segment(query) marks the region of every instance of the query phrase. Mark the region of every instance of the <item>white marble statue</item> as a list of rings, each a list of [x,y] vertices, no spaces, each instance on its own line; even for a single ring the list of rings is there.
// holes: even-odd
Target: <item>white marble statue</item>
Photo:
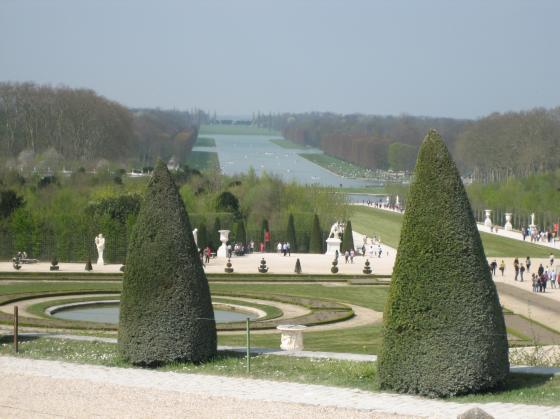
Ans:
[[[341,239],[343,231],[340,223],[337,220],[332,226],[329,234],[329,238],[334,238]]]
[[[98,254],[97,266],[98,265],[104,265],[103,252],[104,252],[105,244],[105,239],[101,233],[95,238],[95,243],[97,248]]]
[[[192,232],[195,243],[195,244],[198,248],[198,240],[197,238],[198,230],[196,227]]]

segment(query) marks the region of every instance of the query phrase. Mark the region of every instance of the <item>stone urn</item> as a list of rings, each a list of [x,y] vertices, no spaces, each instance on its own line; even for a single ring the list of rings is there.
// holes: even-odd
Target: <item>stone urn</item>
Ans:
[[[226,268],[223,270],[227,273],[233,273],[234,269],[233,270],[232,265],[230,260],[229,257],[226,264]]]
[[[264,258],[262,258],[259,265],[258,270],[261,273],[267,273],[268,271],[268,267],[266,266],[266,262]]]
[[[337,266],[338,264],[338,263],[337,259],[334,259],[332,263],[331,272],[331,273],[335,274],[338,273],[339,270]]]
[[[369,260],[366,260],[363,271],[364,274],[370,274],[372,273],[372,269],[371,269]]]
[[[227,242],[229,238],[229,236],[230,230],[219,230],[221,245],[217,250],[217,257],[227,257]]]
[[[505,223],[504,228],[506,231],[510,231],[513,229],[511,221],[512,217],[512,213],[505,213],[505,218],[506,222]]]
[[[487,227],[491,228],[493,225],[491,218],[490,219],[492,210],[488,209],[485,210],[485,216],[484,225]]]

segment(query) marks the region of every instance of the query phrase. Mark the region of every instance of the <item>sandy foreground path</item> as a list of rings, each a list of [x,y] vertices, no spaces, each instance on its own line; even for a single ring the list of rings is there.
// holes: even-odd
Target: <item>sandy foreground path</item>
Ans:
[[[462,404],[403,395],[379,393],[309,384],[286,383],[264,380],[166,372],[129,368],[114,368],[49,361],[24,359],[2,356],[0,360],[1,389],[0,394],[0,417],[5,418],[75,418],[86,417],[129,418],[165,418],[169,417],[212,418],[370,418],[420,417],[441,418],[454,417],[477,405],[496,418],[560,418],[560,408],[503,403],[475,404]]]

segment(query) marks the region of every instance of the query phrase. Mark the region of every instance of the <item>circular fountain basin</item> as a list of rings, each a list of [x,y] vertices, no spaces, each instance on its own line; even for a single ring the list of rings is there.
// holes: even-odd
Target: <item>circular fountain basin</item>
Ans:
[[[113,324],[119,324],[119,317],[120,305],[118,300],[112,300],[110,301],[102,301],[75,303],[51,307],[45,311],[47,314],[58,319],[84,321]],[[216,304],[220,309],[214,309],[214,314],[216,323],[225,323],[245,321],[247,318],[254,320],[267,313],[243,307],[243,311],[237,306],[222,304]]]

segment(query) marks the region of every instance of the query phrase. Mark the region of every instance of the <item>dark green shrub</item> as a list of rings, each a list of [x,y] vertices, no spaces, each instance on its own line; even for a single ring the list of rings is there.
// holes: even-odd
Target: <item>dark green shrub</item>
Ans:
[[[317,214],[314,214],[312,227],[310,236],[309,253],[323,253],[323,243],[321,235],[321,229],[319,219]]]
[[[199,249],[203,249],[210,244],[208,236],[208,231],[205,223],[203,221],[198,228],[197,237],[197,245]]]
[[[245,244],[247,243],[247,239],[246,234],[245,225],[243,220],[239,220],[237,224],[237,226],[235,236],[235,240],[236,242]]]
[[[164,163],[160,161],[155,168],[153,176],[149,182],[137,221],[131,235],[121,298],[119,329],[119,350],[124,359],[136,364],[148,366],[177,361],[203,362],[216,355],[216,328],[208,284],[193,238],[191,225],[183,203],[171,176]]]
[[[341,248],[342,252],[349,251],[353,249],[354,249],[353,234],[351,221],[349,219],[346,224],[342,240]]]
[[[295,251],[297,251],[296,235],[293,214],[289,214],[289,215],[286,234],[288,244],[289,242],[290,244],[290,248],[294,250]]]
[[[476,224],[458,171],[443,141],[437,132],[430,131],[421,146],[415,171],[415,179],[410,189],[390,290],[384,313],[384,340],[378,364],[380,386],[384,389],[430,396],[448,396],[483,391],[497,387],[503,382],[509,371],[508,346],[504,320],[495,286],[492,281]]]

